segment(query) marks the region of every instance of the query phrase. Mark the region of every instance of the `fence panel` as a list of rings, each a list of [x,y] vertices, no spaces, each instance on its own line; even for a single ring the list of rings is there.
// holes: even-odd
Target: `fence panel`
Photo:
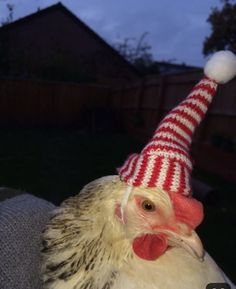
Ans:
[[[116,113],[116,120],[131,134],[136,137],[139,134],[141,141],[146,141],[151,135],[160,120],[189,93],[194,85],[201,77],[201,73],[196,72],[194,73],[185,73],[174,75],[151,77],[146,78],[134,83],[124,85],[119,85],[119,88],[112,88],[96,85],[83,85],[67,83],[13,80],[0,80],[0,126],[18,125],[23,126],[65,126],[76,125],[79,121],[84,111],[101,108],[113,109]],[[220,87],[213,103],[210,107],[205,120],[197,131],[195,136],[195,140],[210,141],[213,136],[222,135],[236,139],[236,79],[227,84],[227,85]]]
[[[93,109],[100,107],[105,107],[110,104],[110,88],[97,85],[84,85],[65,83],[50,82],[13,80],[0,80],[0,126],[60,126],[75,125],[79,120],[83,111]]]
[[[135,137],[139,136],[141,141],[145,142],[151,135],[160,120],[175,106],[189,94],[195,84],[199,81],[202,76],[200,72],[188,73],[190,72],[173,75],[149,77],[135,84],[128,85],[120,89],[113,90],[113,97],[117,100],[112,104],[121,112],[120,115],[125,128]],[[232,80],[229,84],[219,87],[218,91],[213,103],[210,107],[205,120],[200,126],[195,136],[194,141],[209,142],[214,135],[225,135],[236,140],[236,80]]]

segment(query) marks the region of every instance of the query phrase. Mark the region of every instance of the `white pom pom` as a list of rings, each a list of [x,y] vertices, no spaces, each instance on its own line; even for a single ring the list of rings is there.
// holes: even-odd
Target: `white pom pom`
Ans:
[[[205,65],[204,72],[206,76],[214,80],[219,84],[223,84],[231,80],[236,74],[236,57],[232,52],[228,51],[219,51],[214,54]]]

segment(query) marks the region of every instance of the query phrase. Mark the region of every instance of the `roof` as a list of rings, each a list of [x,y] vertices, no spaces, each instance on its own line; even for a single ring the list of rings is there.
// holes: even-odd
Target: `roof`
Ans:
[[[192,72],[201,71],[202,69],[201,67],[191,66],[184,64],[185,63],[179,64],[168,62],[162,61],[158,61],[156,62],[158,65],[159,69],[159,73],[162,74],[166,74],[179,73],[188,71]]]
[[[172,67],[181,68],[192,69],[190,70],[197,69],[195,70],[199,69],[202,69],[202,67],[200,67],[188,65],[184,63],[181,64],[169,62],[167,61],[158,61],[157,63],[160,65]]]
[[[56,10],[59,10],[67,15],[73,21],[78,25],[84,29],[89,35],[102,45],[105,49],[109,49],[112,54],[122,62],[128,66],[137,76],[141,76],[138,70],[129,62],[124,58],[111,46],[102,38],[96,33],[87,25],[68,9],[60,2],[57,3],[44,9],[38,11],[8,24],[3,25],[5,26],[0,27],[0,33],[9,29],[13,29],[17,26],[22,24],[23,23],[30,23],[31,20],[39,17],[46,14],[51,13]]]

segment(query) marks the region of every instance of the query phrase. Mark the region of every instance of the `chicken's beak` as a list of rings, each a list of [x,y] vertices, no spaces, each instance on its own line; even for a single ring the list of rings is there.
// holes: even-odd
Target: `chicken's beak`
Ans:
[[[198,259],[199,261],[203,261],[204,259],[204,251],[202,243],[199,237],[195,231],[191,231],[191,233],[187,235],[188,234],[180,234],[172,232],[169,232],[168,237],[168,245],[174,247],[181,247],[184,249],[194,257]]]

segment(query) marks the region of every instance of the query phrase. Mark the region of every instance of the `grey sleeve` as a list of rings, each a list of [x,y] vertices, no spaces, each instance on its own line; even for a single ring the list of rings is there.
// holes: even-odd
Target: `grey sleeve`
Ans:
[[[49,214],[55,207],[54,205],[42,199],[33,196],[29,194],[23,194],[1,202],[0,203],[0,289],[41,289],[40,274],[40,259],[41,233],[45,225],[49,218]]]

